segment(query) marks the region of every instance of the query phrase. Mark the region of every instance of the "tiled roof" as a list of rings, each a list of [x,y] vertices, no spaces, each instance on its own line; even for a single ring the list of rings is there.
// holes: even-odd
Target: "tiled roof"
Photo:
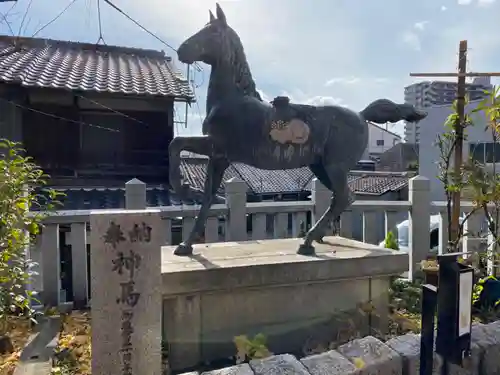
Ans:
[[[230,166],[225,174],[224,181],[236,177],[246,182],[249,193],[258,194],[269,194],[298,193],[310,190],[313,176],[308,168],[304,168],[289,170],[267,171],[237,163]],[[190,199],[184,202],[180,201],[173,192],[161,186],[147,188],[146,198],[148,207],[188,204],[201,204],[203,187],[205,176],[207,159],[195,158],[182,158],[181,163],[181,173],[194,190],[190,191]],[[68,210],[125,208],[125,188],[81,187],[58,187],[53,188],[66,194],[64,198],[60,199],[63,204],[62,209]],[[370,195],[379,196],[390,191],[398,191],[408,185],[408,176],[404,174],[378,172],[354,172],[348,176],[350,186],[357,195]],[[223,183],[215,203],[223,203]]]
[[[260,169],[239,163],[233,163],[228,169],[225,176],[224,181],[232,177],[237,177],[246,182],[248,188],[248,192],[256,194],[270,194],[293,193],[311,190],[311,183],[313,176],[312,172],[306,167],[297,169],[269,171]],[[357,194],[362,195],[381,195],[391,191],[397,191],[407,186],[409,177],[404,174],[400,173],[369,172],[357,173],[348,174],[349,187]],[[203,158],[181,158],[181,173],[190,183],[194,187],[202,190],[206,172],[207,159]],[[223,193],[223,186],[219,189],[219,193]]]
[[[39,87],[136,95],[159,96],[165,96],[185,100],[192,100],[194,96],[189,84],[183,76],[174,66],[170,58],[159,51],[136,49],[122,47],[97,45],[65,41],[31,38],[20,38],[16,41],[16,37],[0,36],[0,81],[19,84],[28,87]]]
[[[96,187],[72,188],[54,187],[54,189],[65,194],[65,197],[59,199],[63,205],[61,209],[70,210],[114,209],[125,208],[125,188],[108,188]],[[152,207],[163,206],[180,205],[183,203],[170,191],[162,187],[148,188],[146,194],[147,206]],[[200,192],[191,192],[189,201],[185,201],[184,204],[201,204],[202,197]],[[217,198],[215,203],[223,203],[223,199]]]
[[[182,158],[180,168],[181,166],[181,173],[185,180],[189,183],[191,187],[197,190],[204,191],[204,184],[208,159],[192,158]],[[234,177],[241,179],[243,178],[239,174],[235,169],[234,165],[231,165],[225,172],[223,179],[224,182]],[[223,183],[217,192],[223,193]]]
[[[259,169],[240,163],[235,163],[231,166],[238,171],[241,179],[247,183],[250,192],[257,194],[269,194],[290,193],[304,191],[304,187],[312,177],[310,170],[306,168],[302,168],[289,170],[265,170]]]
[[[406,176],[389,175],[385,176],[369,175],[364,175],[357,178],[353,178],[349,183],[350,190],[362,195],[375,195],[379,196],[391,191],[398,191],[407,186],[409,178]]]

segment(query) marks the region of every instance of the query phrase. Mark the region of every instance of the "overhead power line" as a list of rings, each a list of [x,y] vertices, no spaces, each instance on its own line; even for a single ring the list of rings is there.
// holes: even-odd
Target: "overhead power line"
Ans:
[[[106,3],[132,22],[137,26],[147,33],[166,46],[171,49],[175,52],[177,52],[175,48],[158,36],[156,34],[149,30],[133,18],[126,13],[124,11],[109,0],[104,0]]]
[[[54,18],[49,21],[43,26],[36,31],[32,36],[33,37],[34,37],[46,28],[56,21],[73,5],[77,0],[72,0],[69,4],[58,13]]]
[[[103,126],[92,124],[86,122],[65,118],[54,114],[41,111],[36,109],[21,105],[17,103],[10,100],[6,99],[0,97],[0,101],[5,102],[22,109],[26,110],[59,120],[77,124],[79,124],[96,128],[112,132],[120,132],[119,130],[105,127]]]
[[[96,44],[99,44],[100,40],[101,41],[105,44],[106,44],[103,37],[102,28],[101,8],[101,6],[100,8],[101,0],[97,0],[97,7],[98,23],[99,37]]]
[[[31,7],[33,2],[33,0],[30,0],[28,4],[26,9],[19,27],[18,34],[19,37],[20,35],[24,25],[24,23]]]
[[[126,18],[132,22],[141,29],[147,33],[161,43],[175,52],[177,52],[177,49],[153,32],[148,29],[136,20],[129,15],[110,0],[102,0],[105,2],[114,9],[121,14]],[[198,71],[202,71],[203,70],[201,66],[197,63],[192,64],[195,66]]]

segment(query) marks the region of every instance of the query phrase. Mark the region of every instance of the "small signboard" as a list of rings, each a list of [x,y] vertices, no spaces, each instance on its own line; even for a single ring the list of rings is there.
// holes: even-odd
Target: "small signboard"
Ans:
[[[459,297],[458,310],[459,316],[458,333],[458,337],[461,337],[467,334],[471,334],[472,314],[472,305],[473,283],[473,273],[466,269],[461,270],[459,278]]]
[[[438,313],[436,347],[436,352],[443,357],[444,360],[461,366],[464,358],[470,355],[470,338],[472,317],[473,268],[459,263],[457,258],[463,253],[444,254],[438,257],[439,267],[439,285],[437,293],[438,297]]]

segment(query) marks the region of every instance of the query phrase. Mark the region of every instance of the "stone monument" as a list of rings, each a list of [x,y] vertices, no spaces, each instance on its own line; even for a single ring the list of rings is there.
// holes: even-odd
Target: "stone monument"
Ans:
[[[150,211],[138,213],[131,212],[117,214],[107,213],[96,213],[91,215],[91,268],[92,278],[91,282],[92,350],[92,374],[97,375],[119,374],[128,375],[150,374],[161,375],[161,320],[162,316],[161,275],[161,220],[158,211]]]
[[[308,232],[298,252],[307,255],[314,254],[313,241],[321,241],[330,222],[338,217],[352,204],[351,192],[348,186],[347,175],[363,155],[368,143],[368,121],[379,123],[403,121],[417,122],[424,118],[427,114],[407,104],[396,104],[386,99],[375,100],[359,113],[340,106],[319,106],[292,104],[286,97],[278,97],[270,104],[263,101],[256,88],[239,35],[230,27],[222,8],[217,4],[215,17],[211,12],[209,22],[199,31],[182,43],[178,50],[178,59],[184,63],[203,62],[211,66],[206,106],[207,116],[203,123],[203,136],[174,138],[169,147],[170,169],[170,184],[182,199],[183,193],[180,172],[180,152],[184,150],[209,156],[202,206],[191,232],[173,252],[178,255],[191,255],[193,242],[203,230],[207,215],[225,171],[232,162],[244,163],[258,168],[271,170],[288,169],[308,166],[316,177],[333,193],[330,205],[323,215]]]

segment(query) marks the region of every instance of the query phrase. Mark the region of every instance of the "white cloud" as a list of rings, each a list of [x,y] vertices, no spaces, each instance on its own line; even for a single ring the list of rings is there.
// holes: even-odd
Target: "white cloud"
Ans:
[[[408,31],[403,34],[402,38],[404,43],[408,45],[411,48],[416,51],[420,51],[421,49],[421,42],[418,34],[414,32]]]
[[[460,5],[468,5],[472,3],[477,1],[477,5],[481,6],[482,7],[486,7],[492,5],[497,0],[457,0],[457,3]]]
[[[329,87],[339,85],[353,85],[361,83],[365,85],[373,83],[377,84],[386,83],[390,81],[388,78],[384,77],[369,78],[361,77],[335,77],[325,82],[324,86]]]
[[[330,86],[338,84],[342,84],[347,85],[355,84],[360,82],[360,78],[356,77],[335,77],[337,78],[333,78],[325,82],[325,86]]]
[[[430,22],[428,21],[419,21],[421,22],[417,22],[414,24],[414,28],[418,30],[423,31],[428,23]]]
[[[304,104],[323,106],[326,105],[334,105],[347,106],[343,101],[342,99],[329,96],[316,96],[305,100]]]
[[[440,9],[440,10],[444,12],[445,11],[447,10],[447,7],[443,5],[442,5]]]
[[[483,6],[485,7],[493,4],[497,0],[478,0],[478,2],[479,6]]]
[[[273,99],[269,96],[263,91],[259,89],[257,89],[257,91],[260,95],[263,101],[268,102],[269,102]]]

